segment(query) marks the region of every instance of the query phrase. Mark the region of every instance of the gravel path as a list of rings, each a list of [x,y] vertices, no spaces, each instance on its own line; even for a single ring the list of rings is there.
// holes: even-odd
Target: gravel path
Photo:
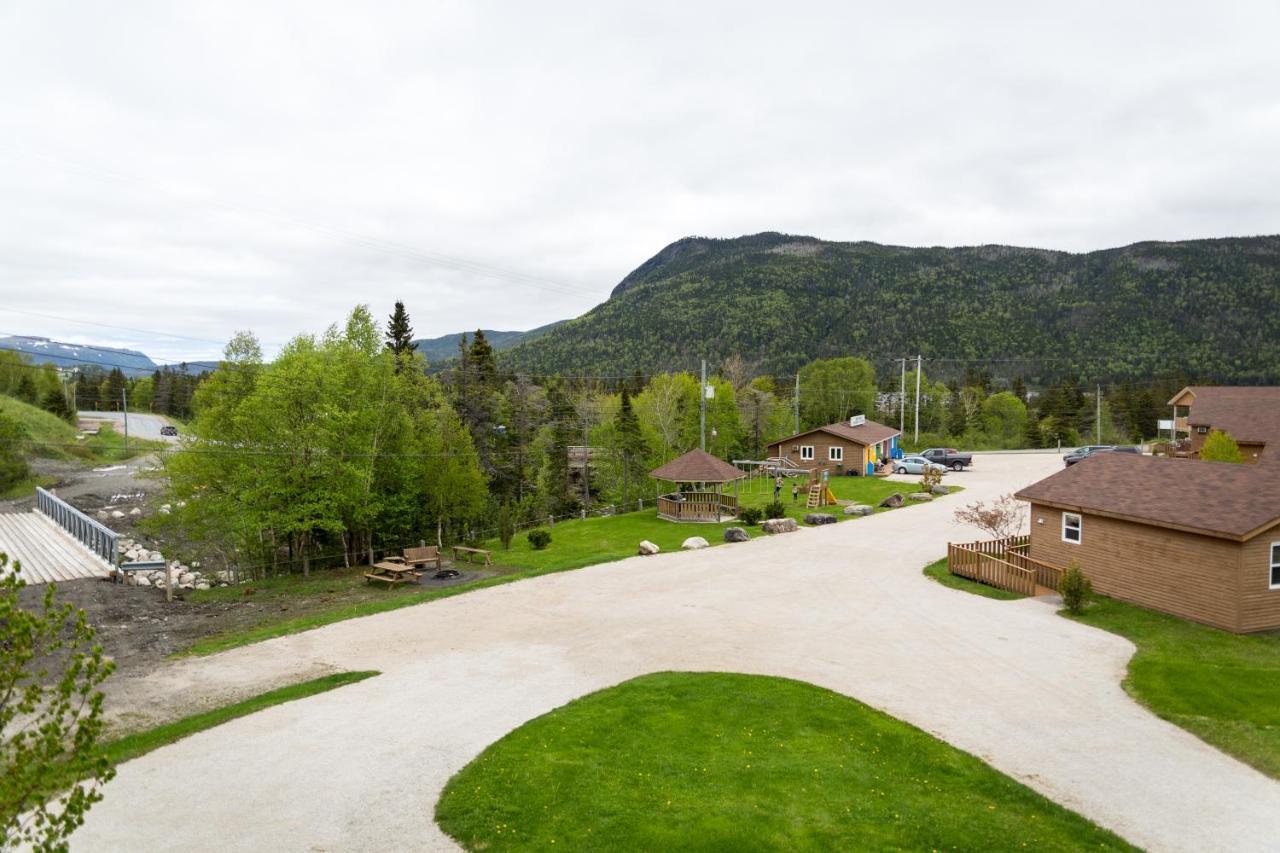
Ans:
[[[74,840],[74,850],[453,850],[432,821],[433,806],[446,780],[492,741],[530,719],[589,691],[657,670],[713,670],[782,675],[818,684],[858,698],[939,736],[1152,851],[1273,850],[1280,835],[1280,785],[1139,708],[1119,687],[1132,646],[1122,638],[1062,619],[1044,600],[995,601],[944,588],[921,575],[921,566],[943,554],[946,540],[975,538],[949,520],[957,504],[1010,491],[1061,467],[1055,455],[984,456],[974,470],[948,479],[970,490],[925,506],[738,545],[624,561],[538,578],[332,626],[203,659],[178,662],[158,672],[134,694],[137,703],[234,693],[334,668],[382,670],[380,677],[235,721],[125,764]]]

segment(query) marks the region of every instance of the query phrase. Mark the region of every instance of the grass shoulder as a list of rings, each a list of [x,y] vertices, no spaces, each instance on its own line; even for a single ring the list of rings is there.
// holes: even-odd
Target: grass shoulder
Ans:
[[[1280,779],[1280,632],[1250,635],[1237,635],[1102,596],[1097,596],[1078,617],[1062,612],[1068,618],[1126,637],[1138,648],[1129,665],[1124,687],[1134,698],[1162,718],[1192,732],[1205,741],[1274,778]]]
[[[947,566],[947,559],[943,558],[928,565],[924,569],[922,573],[941,584],[950,588],[993,599],[1004,600],[1012,600],[1024,598],[1025,596],[955,575],[950,573]]]
[[[845,696],[805,683],[774,677],[717,673],[661,673],[642,677],[581,698],[525,724],[493,744],[449,781],[435,810],[438,823],[448,833],[471,850],[607,849],[612,850],[731,849],[1133,849],[1122,839],[925,732]]]

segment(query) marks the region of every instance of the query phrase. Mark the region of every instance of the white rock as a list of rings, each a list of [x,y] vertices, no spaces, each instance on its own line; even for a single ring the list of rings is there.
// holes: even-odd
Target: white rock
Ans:
[[[190,572],[184,572],[179,575],[178,580],[179,585],[186,587],[195,583],[195,578]]]
[[[129,512],[130,517],[137,517],[141,515],[141,511],[140,508],[134,507]]]
[[[682,544],[682,549],[695,550],[708,547],[709,543],[705,538],[698,536],[686,538]]]
[[[206,581],[199,581],[195,583],[194,588],[197,590],[207,590],[211,588],[211,585]]]
[[[191,564],[192,567],[197,569],[201,567],[201,562],[199,561],[192,561]]]
[[[643,540],[639,543],[638,550],[638,555],[654,555],[660,552],[659,546],[647,540]]]
[[[115,519],[121,519],[125,518],[125,514],[119,510],[112,510],[110,513],[110,518]]]
[[[164,559],[163,555],[157,551],[150,551],[147,555],[147,560],[154,561],[160,561]]]
[[[152,581],[145,575],[137,575],[135,578],[135,585],[144,587],[148,587],[152,586]]]
[[[108,513],[104,510],[99,510],[96,514],[97,519],[105,521],[109,518]]]
[[[159,508],[159,512],[162,514],[170,514],[172,508],[170,504],[166,503],[167,504],[162,504]]]

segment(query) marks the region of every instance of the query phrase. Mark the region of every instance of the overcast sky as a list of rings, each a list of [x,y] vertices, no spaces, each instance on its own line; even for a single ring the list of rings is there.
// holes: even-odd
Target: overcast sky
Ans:
[[[215,356],[234,329],[253,329],[271,352],[298,331],[319,331],[364,301],[382,318],[403,298],[421,337],[477,328],[523,329],[582,313],[605,298],[620,278],[668,243],[684,235],[733,236],[767,230],[910,245],[1017,244],[1081,251],[1146,240],[1274,233],[1280,229],[1280,3],[1167,3],[975,4],[604,3],[128,2],[0,0],[0,331],[140,348],[159,360]]]

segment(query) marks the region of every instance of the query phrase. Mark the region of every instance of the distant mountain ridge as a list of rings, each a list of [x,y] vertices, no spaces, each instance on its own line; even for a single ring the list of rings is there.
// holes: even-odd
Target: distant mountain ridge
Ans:
[[[458,356],[460,340],[464,333],[470,338],[474,336],[474,331],[448,334],[433,338],[417,339],[413,341],[417,348],[417,352],[425,357],[430,365],[454,359]],[[518,344],[534,340],[567,321],[558,321],[526,331],[506,331],[485,329],[481,330],[495,351],[506,350]]]
[[[1246,383],[1280,382],[1280,236],[1137,243],[1119,248],[1080,253],[997,245],[916,248],[863,242],[831,242],[808,236],[768,232],[731,239],[688,237],[669,244],[625,277],[606,302],[530,341],[518,342],[499,356],[503,367],[539,373],[582,372],[621,374],[690,368],[705,356],[713,365],[736,354],[759,371],[785,375],[815,357],[863,355],[887,369],[895,358],[920,354],[935,359],[933,371],[968,363],[1034,379],[1076,374],[1086,381],[1141,379],[1181,372],[1206,379]]]
[[[148,375],[158,369],[158,365],[144,353],[131,349],[63,343],[39,336],[10,336],[0,338],[0,348],[21,352],[28,356],[34,364],[50,363],[65,370],[80,367],[100,366],[107,371],[117,366],[127,375],[133,376]]]

